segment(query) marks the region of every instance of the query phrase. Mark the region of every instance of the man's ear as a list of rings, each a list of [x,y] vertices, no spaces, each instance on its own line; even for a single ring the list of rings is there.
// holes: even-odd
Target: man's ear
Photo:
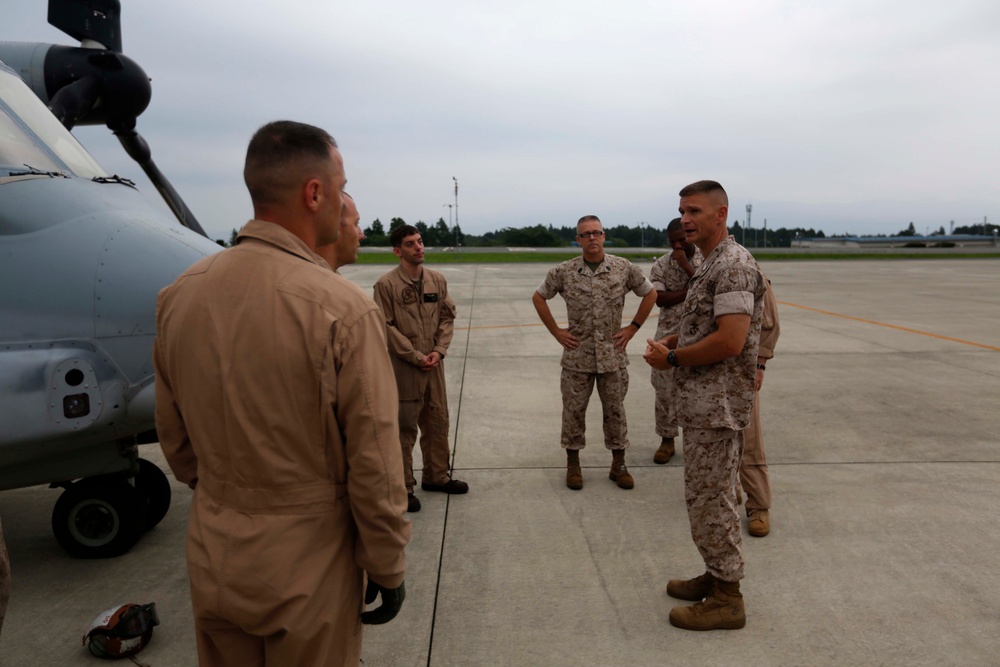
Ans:
[[[305,205],[309,210],[314,212],[318,210],[319,206],[319,202],[322,195],[322,185],[318,178],[310,178],[303,186],[302,193]]]

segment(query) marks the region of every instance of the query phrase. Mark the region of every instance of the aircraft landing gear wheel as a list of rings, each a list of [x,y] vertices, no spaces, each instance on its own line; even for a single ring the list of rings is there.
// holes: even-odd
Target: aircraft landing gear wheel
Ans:
[[[146,502],[146,513],[145,530],[149,530],[156,526],[165,516],[170,506],[171,498],[171,490],[169,481],[161,469],[151,462],[140,458],[138,462],[139,472],[134,478],[135,487]]]
[[[57,541],[70,555],[80,558],[111,558],[124,554],[132,547],[143,533],[146,525],[146,504],[141,494],[125,478],[111,479],[105,477],[84,479],[73,484],[63,492],[57,501],[52,513],[52,527]]]

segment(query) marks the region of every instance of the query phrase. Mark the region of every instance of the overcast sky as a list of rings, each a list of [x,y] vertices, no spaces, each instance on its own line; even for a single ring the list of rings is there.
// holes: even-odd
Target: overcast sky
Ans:
[[[466,234],[538,224],[571,225],[583,214],[597,214],[607,226],[644,222],[661,228],[675,215],[679,188],[704,178],[719,180],[730,194],[730,221],[744,220],[750,203],[753,227],[812,227],[831,233],[895,233],[913,222],[917,231],[1000,220],[998,153],[1000,143],[1000,3],[987,0],[874,0],[701,2],[549,0],[487,2],[368,0],[364,2],[229,0],[122,1],[123,50],[152,77],[153,100],[136,127],[151,145],[154,158],[213,237],[225,237],[253,213],[241,177],[245,145],[256,127],[286,117],[319,125],[336,136],[363,220],[448,221],[458,178],[458,221]],[[0,39],[75,44],[46,23],[46,0],[4,1],[0,7]],[[105,127],[86,127],[74,131],[108,171],[135,179],[153,199],[158,195]]]

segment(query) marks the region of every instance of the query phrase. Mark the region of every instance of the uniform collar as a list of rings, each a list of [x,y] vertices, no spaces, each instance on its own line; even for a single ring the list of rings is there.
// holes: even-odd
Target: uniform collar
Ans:
[[[237,235],[237,244],[246,239],[253,239],[276,247],[312,263],[325,267],[330,268],[326,261],[308,247],[304,241],[280,225],[267,221],[252,219],[246,223]]]
[[[611,255],[605,252],[604,257],[593,272],[592,275],[596,275],[603,272],[610,271],[610,267],[608,261]],[[576,270],[579,274],[585,270],[589,274],[590,270],[582,254],[575,258],[577,263]]]
[[[416,281],[412,280],[409,275],[402,266],[402,263],[396,266],[396,271],[401,279],[408,283],[413,284],[417,282],[422,282],[426,275],[426,271],[422,266],[420,276]]]
[[[723,249],[736,243],[734,236],[729,235],[719,243],[711,252],[708,257],[705,257],[703,263],[706,264],[710,263],[717,255],[721,253]]]

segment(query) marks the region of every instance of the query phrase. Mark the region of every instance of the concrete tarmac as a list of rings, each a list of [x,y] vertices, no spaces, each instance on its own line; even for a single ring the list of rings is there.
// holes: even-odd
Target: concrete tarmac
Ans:
[[[773,488],[772,533],[763,539],[744,534],[746,627],[738,631],[690,632],[670,627],[666,617],[677,602],[664,594],[666,579],[698,575],[704,568],[691,540],[683,497],[683,454],[664,467],[651,463],[656,444],[649,370],[641,358],[652,320],[629,345],[632,381],[627,401],[631,446],[626,457],[636,488],[622,491],[606,478],[611,456],[603,446],[598,397],[590,405],[583,491],[570,491],[564,486],[565,456],[560,446],[559,346],[540,324],[529,299],[549,267],[541,264],[441,265],[460,312],[447,361],[455,476],[470,483],[469,495],[452,497],[418,491],[424,509],[413,515],[406,602],[393,623],[365,629],[364,665],[386,667],[690,665],[1000,665],[1000,259],[947,260],[770,262],[764,265],[779,301],[782,333],[762,391],[763,427]],[[50,513],[59,491],[38,487],[0,493],[0,511],[12,561],[14,588],[0,643],[0,665],[102,665],[80,643],[97,613],[118,604],[156,602],[162,622],[138,660],[154,667],[197,664],[183,547],[191,492],[170,477],[175,498],[168,516],[123,558],[86,562],[66,556],[50,533]],[[367,265],[341,271],[366,289],[389,267]],[[166,468],[156,445],[143,447],[143,455]],[[558,320],[566,320],[560,296],[550,303]],[[631,319],[639,300],[630,295],[624,321]]]

